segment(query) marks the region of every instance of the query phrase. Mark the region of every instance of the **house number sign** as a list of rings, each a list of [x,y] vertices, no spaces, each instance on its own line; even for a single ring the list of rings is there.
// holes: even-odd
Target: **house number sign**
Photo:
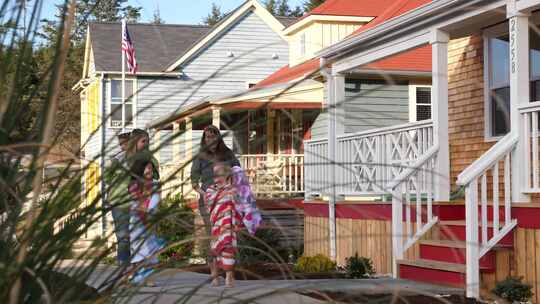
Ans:
[[[510,21],[510,38],[509,36],[510,42],[510,56],[511,72],[513,75],[516,71],[516,41],[517,31],[516,22],[516,18],[511,18]]]

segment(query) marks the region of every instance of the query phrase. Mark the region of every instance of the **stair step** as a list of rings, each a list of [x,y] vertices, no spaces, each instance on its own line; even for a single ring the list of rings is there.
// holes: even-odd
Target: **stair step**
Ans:
[[[440,221],[439,224],[440,235],[441,239],[449,240],[464,241],[466,240],[466,222],[461,220],[457,221]],[[508,233],[498,244],[499,247],[513,247],[514,240],[513,239],[513,233]],[[493,234],[493,226],[492,222],[488,222],[488,236],[490,239]],[[478,234],[480,242],[482,240],[482,236],[481,227],[478,227]],[[504,226],[504,222],[501,222],[500,227]]]
[[[466,279],[465,273],[466,269],[465,265],[460,264],[436,261],[424,259],[418,259],[416,260],[398,260],[399,274],[399,278],[431,283],[451,286],[461,288],[465,287]]]
[[[462,241],[448,240],[419,240],[420,250],[420,258],[423,259],[465,265],[466,263],[466,242]],[[490,251],[480,259],[480,267],[482,272],[493,272],[496,266],[495,251]]]

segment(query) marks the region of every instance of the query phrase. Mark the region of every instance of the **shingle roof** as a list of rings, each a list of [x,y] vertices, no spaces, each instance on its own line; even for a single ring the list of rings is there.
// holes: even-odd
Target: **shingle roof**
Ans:
[[[128,24],[128,28],[136,51],[136,57],[139,67],[138,72],[162,72],[174,58],[190,49],[192,45],[208,32],[211,27],[198,25],[144,24]],[[94,22],[89,24],[89,30],[96,69],[98,71],[104,71],[113,72],[121,71],[121,54],[120,50],[121,40],[121,23]]]
[[[275,16],[278,21],[286,27],[287,27],[292,24],[296,22],[299,18],[295,17],[277,16]]]

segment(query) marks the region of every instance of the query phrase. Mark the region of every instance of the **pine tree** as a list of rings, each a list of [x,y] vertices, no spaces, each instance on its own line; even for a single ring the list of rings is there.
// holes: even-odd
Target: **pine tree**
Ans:
[[[166,22],[162,19],[161,19],[159,7],[159,4],[156,8],[156,9],[153,14],[153,20],[150,22],[153,24],[163,24]]]
[[[203,19],[202,23],[205,25],[212,26],[218,23],[225,15],[225,14],[221,12],[221,8],[217,5],[214,3],[212,3],[212,6],[210,14],[209,14],[204,18]]]
[[[303,4],[305,13],[306,12],[309,12],[318,6],[324,3],[326,1],[324,0],[305,0]]]
[[[273,15],[275,15],[277,14],[278,4],[276,0],[267,0],[265,4],[266,9]]]

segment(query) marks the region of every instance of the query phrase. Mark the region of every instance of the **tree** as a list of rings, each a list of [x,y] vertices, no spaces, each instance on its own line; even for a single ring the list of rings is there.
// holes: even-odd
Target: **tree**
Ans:
[[[55,128],[55,135],[59,144],[72,152],[78,152],[80,132],[80,97],[72,92],[72,88],[80,79],[82,75],[86,33],[89,21],[109,21],[117,22],[125,17],[128,22],[136,22],[140,17],[140,7],[126,6],[127,0],[79,0],[77,4],[75,21],[71,36],[71,46],[67,55],[65,69],[59,93],[59,104]],[[43,20],[40,36],[45,40],[40,48],[34,51],[38,67],[36,74],[45,79],[51,76],[46,73],[54,61],[55,52],[54,45],[61,33],[58,28],[60,18],[66,13],[64,5],[57,5],[56,20]]]
[[[305,13],[306,12],[309,12],[318,6],[324,3],[326,1],[324,0],[305,0],[303,4]]]
[[[219,6],[212,2],[212,6],[210,14],[205,17],[202,22],[205,25],[212,26],[218,23],[225,15],[225,14],[221,12],[221,8]]]
[[[267,0],[265,4],[266,9],[271,13],[271,14],[276,15],[277,13],[278,4],[276,0]]]
[[[166,22],[162,19],[161,19],[159,7],[159,4],[156,8],[156,9],[153,14],[153,20],[150,22],[153,24],[163,24]]]

